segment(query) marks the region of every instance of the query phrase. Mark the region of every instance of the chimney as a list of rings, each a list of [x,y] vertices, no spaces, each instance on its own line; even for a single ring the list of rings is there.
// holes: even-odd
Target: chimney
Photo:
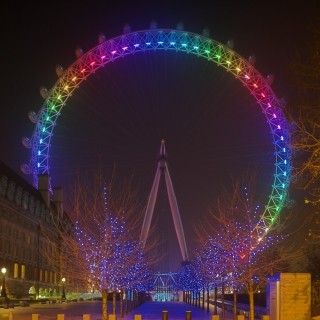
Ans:
[[[53,190],[53,201],[56,206],[58,212],[57,213],[60,218],[64,217],[63,216],[64,209],[63,206],[63,191],[61,187],[54,187]]]
[[[38,177],[38,189],[45,203],[48,208],[50,207],[50,199],[49,182],[49,178],[48,174],[39,174]]]

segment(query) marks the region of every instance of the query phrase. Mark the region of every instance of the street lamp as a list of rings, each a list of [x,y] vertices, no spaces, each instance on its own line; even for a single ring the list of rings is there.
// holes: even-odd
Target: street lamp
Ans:
[[[4,266],[1,270],[1,271],[3,275],[3,280],[1,292],[1,297],[5,297],[6,299],[7,295],[5,285],[5,275],[7,270]]]
[[[62,279],[62,299],[66,299],[65,290],[65,284],[66,278],[62,278],[61,281]]]

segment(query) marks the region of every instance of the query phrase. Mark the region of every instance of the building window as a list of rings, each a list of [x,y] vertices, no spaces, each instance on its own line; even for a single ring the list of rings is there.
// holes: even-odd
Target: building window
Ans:
[[[25,279],[25,265],[21,265],[21,279]]]
[[[18,278],[19,274],[19,273],[18,270],[19,272],[19,267],[18,263],[14,263],[14,278]]]

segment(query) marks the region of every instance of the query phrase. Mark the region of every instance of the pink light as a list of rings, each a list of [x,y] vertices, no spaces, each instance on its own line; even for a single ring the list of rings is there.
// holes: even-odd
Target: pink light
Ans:
[[[94,61],[89,64],[92,66],[96,63]]]
[[[246,73],[245,77],[246,79],[250,79],[250,78]]]
[[[257,84],[254,83],[254,87],[257,88],[258,87]]]
[[[273,118],[277,118],[276,114],[274,112],[273,114]]]
[[[100,59],[105,59],[105,55],[100,57],[102,58]]]
[[[83,73],[87,70],[85,69],[83,69],[82,68],[81,73]]]
[[[114,54],[116,53],[116,50],[115,50],[110,53]]]
[[[262,97],[266,98],[265,97],[265,94],[263,93],[261,93]]]

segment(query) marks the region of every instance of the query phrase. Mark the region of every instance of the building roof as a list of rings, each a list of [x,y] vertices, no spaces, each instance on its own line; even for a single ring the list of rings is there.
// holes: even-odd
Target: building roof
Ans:
[[[37,198],[42,200],[42,197],[40,192],[35,188],[27,181],[10,167],[2,161],[0,159],[0,175],[6,176],[9,180],[13,181],[24,190],[28,191],[29,193],[30,194]]]

